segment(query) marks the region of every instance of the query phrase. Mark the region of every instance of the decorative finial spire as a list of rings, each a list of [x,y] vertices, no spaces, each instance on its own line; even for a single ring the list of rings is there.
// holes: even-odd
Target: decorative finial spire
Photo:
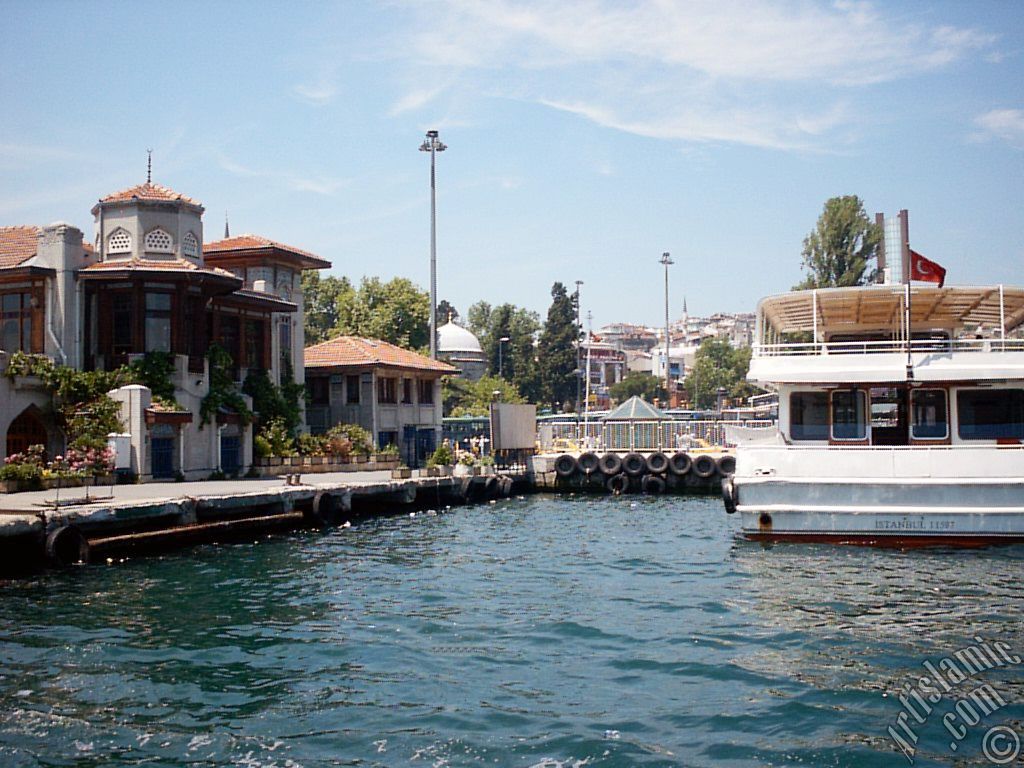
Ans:
[[[151,183],[151,174],[152,158],[152,154],[153,150],[151,148],[147,150],[147,179],[146,183],[149,184]]]
[[[228,215],[227,211],[225,211],[225,220],[224,235],[224,239],[228,239],[230,236],[229,228]]]

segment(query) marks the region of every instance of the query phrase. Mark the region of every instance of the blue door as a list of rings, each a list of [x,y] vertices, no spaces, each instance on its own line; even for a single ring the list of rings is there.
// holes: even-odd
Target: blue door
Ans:
[[[157,479],[166,479],[174,477],[173,459],[174,455],[174,439],[166,437],[152,437],[151,442],[151,452],[152,476]]]
[[[230,437],[226,436],[221,438],[221,469],[227,475],[237,475],[240,469],[241,460],[240,443],[240,437],[236,436]]]
[[[416,455],[417,461],[425,463],[426,459],[436,450],[436,431],[430,427],[426,429],[419,429],[417,433],[417,446]]]

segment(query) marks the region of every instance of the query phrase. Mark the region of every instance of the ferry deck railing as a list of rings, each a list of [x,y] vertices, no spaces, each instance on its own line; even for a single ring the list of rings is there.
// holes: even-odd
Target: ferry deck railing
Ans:
[[[775,421],[767,419],[746,419],[742,420],[677,420],[560,422],[545,424],[538,431],[538,446],[541,451],[582,451],[586,450],[619,452],[630,451],[646,452],[688,450],[717,447],[731,447],[726,439],[725,426],[766,427],[774,426]]]
[[[856,354],[905,353],[908,345],[904,339],[887,340],[844,341],[836,342],[786,342],[753,344],[752,357],[805,356]],[[910,345],[910,353],[941,353],[1024,352],[1024,339],[1014,338],[992,338],[972,339],[962,338],[958,339],[914,339]]]

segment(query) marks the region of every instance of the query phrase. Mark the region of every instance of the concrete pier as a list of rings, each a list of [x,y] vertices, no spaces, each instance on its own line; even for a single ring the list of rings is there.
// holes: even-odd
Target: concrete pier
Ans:
[[[5,572],[17,572],[42,566],[97,561],[119,556],[170,549],[198,543],[243,538],[303,527],[339,526],[373,514],[385,514],[420,508],[433,508],[510,496],[514,489],[523,490],[524,477],[499,476],[391,478],[389,471],[314,476],[316,481],[287,486],[280,477],[272,480],[248,480],[100,487],[90,489],[90,501],[84,499],[84,489],[63,490],[60,506],[55,505],[56,494],[53,490],[0,496],[0,568]]]

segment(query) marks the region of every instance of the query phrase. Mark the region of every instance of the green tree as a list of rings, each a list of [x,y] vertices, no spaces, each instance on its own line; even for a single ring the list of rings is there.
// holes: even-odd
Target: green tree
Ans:
[[[444,414],[451,416],[486,416],[489,412],[490,404],[494,402],[519,403],[525,402],[511,383],[503,379],[484,375],[480,380],[473,382],[456,377],[445,377],[442,381],[442,391]]]
[[[459,320],[460,314],[456,308],[446,299],[442,299],[437,306],[437,322],[439,326],[444,324],[450,320]]]
[[[577,344],[580,338],[580,329],[576,322],[576,314],[573,300],[561,282],[555,282],[551,290],[552,300],[538,345],[539,399],[555,406],[559,403],[566,404],[575,401],[577,388]]]
[[[640,371],[631,371],[619,382],[610,387],[609,394],[616,402],[620,403],[634,396],[638,396],[650,403],[656,398],[663,402],[667,402],[667,395],[663,380],[649,373]]]
[[[341,335],[353,335],[379,339],[410,349],[429,348],[429,295],[406,278],[397,277],[385,282],[377,277],[363,277],[358,288],[354,288],[347,278],[319,277],[310,271],[303,274],[303,288],[306,311],[305,318],[306,342],[313,344]]]
[[[304,306],[305,339],[307,344],[317,344],[340,334],[341,319],[341,308],[351,306],[356,291],[346,277],[321,277],[314,269],[302,273],[302,286]]]
[[[351,310],[343,306],[339,323],[342,333],[378,339],[409,349],[429,348],[429,294],[419,288],[407,278],[396,277],[385,283],[376,277],[364,278],[354,296]]]
[[[696,354],[694,364],[685,380],[685,387],[696,407],[701,408],[713,408],[716,404],[718,388],[725,388],[728,397],[744,397],[758,391],[745,380],[750,364],[751,348],[733,348],[725,338],[708,338],[703,341]]]
[[[467,328],[480,340],[490,331],[492,307],[487,301],[478,301],[469,307],[466,318],[467,324]]]
[[[804,280],[793,288],[802,289],[860,285],[874,281],[877,273],[871,263],[876,259],[882,238],[881,228],[869,218],[859,197],[850,195],[828,199],[814,229],[804,240],[802,253],[803,267],[807,274]]]

